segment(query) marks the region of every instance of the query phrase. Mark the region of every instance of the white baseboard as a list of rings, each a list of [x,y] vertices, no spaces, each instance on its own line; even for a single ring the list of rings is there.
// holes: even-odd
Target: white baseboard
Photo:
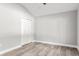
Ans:
[[[23,47],[20,45],[15,47],[5,50],[0,52],[0,56],[1,55],[8,52],[18,48]]]
[[[29,41],[25,43],[21,44],[21,46],[26,45],[24,44],[28,44],[32,42],[35,42],[35,40],[31,40],[33,41]]]
[[[22,44],[18,46],[14,47],[11,48],[0,52],[0,56],[1,55],[8,52],[21,47],[26,44],[33,42],[36,42],[33,40],[31,41],[30,41],[26,43]]]
[[[41,41],[34,40],[29,42],[28,43],[22,44],[18,46],[8,49],[4,51],[1,51],[0,54],[1,55],[8,52],[21,47],[26,44],[33,42],[39,42],[43,43],[56,45],[69,47],[77,48],[79,50],[77,46],[64,44],[59,43],[55,43],[51,42]]]
[[[59,43],[48,42],[44,41],[36,41],[34,42],[39,42],[43,43],[56,45],[69,47],[76,48],[78,47],[74,45],[63,44]]]

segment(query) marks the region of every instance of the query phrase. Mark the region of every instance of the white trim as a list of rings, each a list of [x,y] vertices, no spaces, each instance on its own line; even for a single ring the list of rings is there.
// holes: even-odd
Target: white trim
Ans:
[[[13,50],[16,49],[20,48],[21,47],[26,44],[33,42],[35,42],[35,40],[28,42],[17,46],[6,50],[0,52],[0,56],[1,55],[8,52]]]
[[[35,42],[35,40],[31,40],[31,41],[25,43],[21,43],[21,47],[22,46],[26,44],[28,44],[32,42]]]
[[[77,48],[78,50],[78,46],[65,44],[55,43],[51,42],[41,41],[34,40],[27,43],[23,44],[22,44],[18,46],[8,49],[4,51],[1,51],[0,54],[1,55],[8,52],[21,47],[26,44],[33,42],[39,42],[43,43],[56,45],[69,47]]]
[[[42,41],[37,41],[37,40],[34,42],[39,42],[43,43],[56,45],[69,47],[77,48],[78,46],[65,44],[57,43],[50,42]]]
[[[20,45],[15,47],[5,50],[0,52],[0,56],[1,55],[8,52],[18,48],[23,47]]]

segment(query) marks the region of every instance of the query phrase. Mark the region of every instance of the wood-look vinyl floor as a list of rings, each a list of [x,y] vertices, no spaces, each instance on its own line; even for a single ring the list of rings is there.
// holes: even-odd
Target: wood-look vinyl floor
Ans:
[[[59,46],[47,44],[42,43],[38,42],[35,42],[31,43],[24,45],[20,48],[14,50],[6,53],[1,56],[79,56],[79,53],[76,48],[65,47],[63,46]]]

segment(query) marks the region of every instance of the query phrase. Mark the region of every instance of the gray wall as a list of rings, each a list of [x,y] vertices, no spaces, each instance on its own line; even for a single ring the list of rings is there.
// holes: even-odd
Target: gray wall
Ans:
[[[79,46],[79,9],[78,7],[77,19],[77,45]],[[77,48],[79,49],[79,47]]]
[[[26,16],[26,19],[30,17],[29,16],[25,9],[24,9],[18,4],[0,4],[0,51],[6,50],[17,46],[20,45],[21,45],[21,20],[25,18]]]
[[[35,21],[35,25],[36,23],[35,27],[36,31],[35,29],[36,33],[35,32],[36,37],[35,40],[42,41],[52,42],[55,43],[59,43],[71,45],[77,45],[77,11],[71,11],[69,12],[65,12],[57,14],[53,14],[44,16],[37,17]]]

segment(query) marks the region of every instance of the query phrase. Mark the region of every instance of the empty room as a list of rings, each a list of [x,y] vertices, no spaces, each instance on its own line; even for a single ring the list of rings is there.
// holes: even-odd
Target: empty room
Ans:
[[[79,3],[0,3],[0,56],[79,56]]]

